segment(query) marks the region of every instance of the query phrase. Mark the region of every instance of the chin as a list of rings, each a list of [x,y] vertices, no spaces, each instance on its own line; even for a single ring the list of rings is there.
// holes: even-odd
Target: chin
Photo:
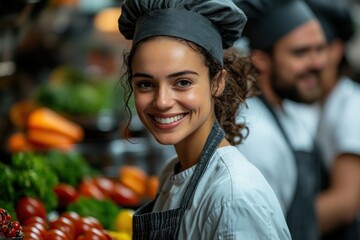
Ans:
[[[173,139],[168,137],[162,136],[156,136],[154,135],[155,140],[160,144],[165,145],[174,145],[178,143],[180,141],[177,139]]]

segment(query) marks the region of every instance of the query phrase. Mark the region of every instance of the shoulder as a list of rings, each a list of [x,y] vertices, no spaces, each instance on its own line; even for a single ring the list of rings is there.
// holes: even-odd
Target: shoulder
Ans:
[[[271,207],[272,204],[278,204],[277,200],[272,189],[260,171],[251,163],[246,158],[246,157],[233,146],[223,147],[218,149],[214,155],[214,158],[217,158],[216,162],[217,163],[210,167],[212,178],[207,182],[214,186],[208,189],[213,193],[209,194],[214,198],[214,205],[219,204],[237,199],[241,199],[246,202],[255,202],[260,205],[262,205],[266,208]],[[221,201],[218,201],[220,197]]]
[[[258,169],[251,164],[234,146],[220,148],[216,151],[209,167],[204,176],[204,181],[201,188],[205,188],[201,192],[203,199],[200,203],[203,209],[203,214],[206,217],[205,226],[209,231],[216,226],[219,228],[215,230],[218,235],[227,234],[235,235],[237,237],[247,237],[253,239],[258,239],[258,236],[263,236],[259,239],[270,238],[288,239],[288,229],[279,203],[272,189]]]

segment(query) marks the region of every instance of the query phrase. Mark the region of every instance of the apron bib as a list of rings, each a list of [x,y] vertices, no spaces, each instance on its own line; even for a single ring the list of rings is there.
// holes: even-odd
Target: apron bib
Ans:
[[[181,200],[179,208],[160,212],[152,212],[153,207],[156,199],[137,210],[133,217],[133,239],[157,239],[155,240],[164,239],[169,240],[178,238],[179,231],[183,217],[189,205],[189,204],[197,185],[206,169],[207,166],[213,154],[224,137],[224,133],[216,120],[207,139],[193,174]]]
[[[320,239],[320,236],[315,206],[316,197],[321,188],[321,176],[323,167],[320,154],[314,142],[314,146],[313,151],[308,152],[295,150],[292,145],[276,114],[271,107],[261,95],[260,98],[261,100],[271,113],[291,151],[293,152],[295,160],[297,175],[296,187],[292,202],[286,214],[286,220],[293,240],[316,240]]]

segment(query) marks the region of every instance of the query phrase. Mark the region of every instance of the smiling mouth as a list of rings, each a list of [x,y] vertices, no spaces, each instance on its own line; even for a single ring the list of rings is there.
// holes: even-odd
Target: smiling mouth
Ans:
[[[178,115],[171,117],[162,118],[158,117],[154,117],[155,121],[162,124],[171,124],[180,120],[183,118],[184,118],[185,114],[181,114],[179,115]]]

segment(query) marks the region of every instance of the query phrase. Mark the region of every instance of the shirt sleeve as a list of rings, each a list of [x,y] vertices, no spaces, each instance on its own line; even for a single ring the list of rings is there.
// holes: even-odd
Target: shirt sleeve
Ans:
[[[334,147],[337,155],[344,153],[351,153],[359,155],[360,153],[360,115],[359,110],[360,100],[360,96],[354,96],[343,106],[342,115],[343,116],[339,116],[338,125],[335,129],[333,129],[335,137],[335,145]]]
[[[203,239],[250,239],[254,240],[261,239],[291,239],[290,234],[288,230],[283,216],[277,216],[269,209],[263,206],[256,204],[242,204],[243,201],[239,199],[230,201],[213,210],[208,217],[206,221],[201,235]]]

